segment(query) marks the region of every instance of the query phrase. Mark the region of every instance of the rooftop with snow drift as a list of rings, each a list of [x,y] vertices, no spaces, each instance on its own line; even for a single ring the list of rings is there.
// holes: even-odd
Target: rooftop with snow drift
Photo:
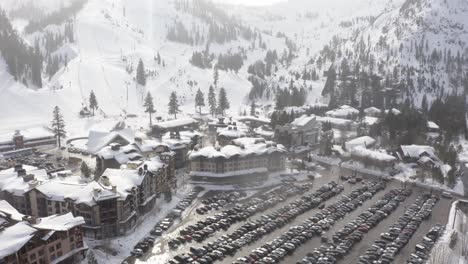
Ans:
[[[420,145],[416,145],[412,144],[414,145],[403,145],[401,146],[402,154],[407,157],[414,158],[420,158],[421,155],[426,154],[430,156],[432,158],[436,157],[434,148],[430,146]]]
[[[346,118],[358,115],[359,114],[359,110],[350,106],[346,105],[344,105],[336,109],[326,112],[326,115],[331,117],[342,118]]]
[[[44,138],[53,137],[54,135],[50,129],[43,127],[37,127],[33,128],[25,129],[21,130],[7,133],[0,134],[0,143],[4,143],[11,142],[14,136],[17,132],[23,136],[25,140],[38,139]]]
[[[27,166],[23,165],[22,168],[15,172],[15,168],[11,168],[6,170],[0,171],[0,190],[4,190],[17,195],[22,195],[34,187],[30,183],[39,183],[44,182],[49,180],[46,170],[37,168],[32,166]]]
[[[313,115],[303,115],[300,117],[295,119],[291,124],[293,126],[302,127],[317,119],[317,116]]]
[[[352,155],[362,158],[369,158],[369,159],[381,161],[386,162],[392,162],[397,161],[395,157],[385,153],[379,151],[367,149],[361,146],[357,146],[350,151]]]
[[[248,138],[241,138],[233,141],[240,145],[228,145],[221,148],[216,148],[211,146],[202,148],[201,150],[193,151],[190,155],[190,159],[193,159],[201,157],[206,158],[225,158],[227,159],[236,156],[245,157],[251,155],[260,155],[269,154],[277,152],[282,153],[287,152],[283,145],[277,145],[273,142],[262,139]]]
[[[24,220],[25,216],[21,214],[7,202],[3,200],[0,200],[0,221],[7,225],[4,229],[0,229],[0,240],[5,242],[0,243],[0,259],[15,253],[25,245],[36,235],[40,234],[40,231],[67,231],[74,227],[85,224],[83,217],[74,217],[71,212],[64,214],[50,216],[42,218],[37,218],[34,223],[30,223]]]
[[[142,158],[142,155],[140,154],[140,150],[137,146],[133,144],[129,144],[125,146],[120,146],[120,144],[116,143],[112,143],[108,146],[106,146],[96,153],[96,155],[107,160],[110,159],[114,159],[120,164],[125,164],[130,161],[133,161],[138,160]]]
[[[88,151],[94,154],[101,150],[103,148],[107,146],[111,143],[117,141],[123,145],[129,144],[135,142],[135,135],[132,129],[126,128],[128,129],[124,129],[110,132],[90,130],[88,137]]]
[[[168,121],[165,121],[154,124],[154,127],[168,130],[176,128],[180,128],[188,126],[190,126],[198,124],[198,121],[192,118],[181,118],[177,119]]]
[[[358,146],[368,148],[368,147],[373,145],[376,141],[372,137],[368,136],[363,136],[347,141],[345,144],[346,147],[348,151]]]

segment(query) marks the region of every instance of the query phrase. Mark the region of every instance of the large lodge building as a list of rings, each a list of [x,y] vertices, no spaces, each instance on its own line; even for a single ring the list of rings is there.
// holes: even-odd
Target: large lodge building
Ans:
[[[204,182],[220,183],[221,184],[238,183],[250,181],[267,180],[269,173],[281,171],[285,169],[286,155],[286,151],[284,147],[273,142],[268,142],[263,139],[257,138],[241,138],[233,141],[233,145],[227,145],[221,148],[208,147],[195,151],[190,154],[190,159],[191,179],[195,181]]]

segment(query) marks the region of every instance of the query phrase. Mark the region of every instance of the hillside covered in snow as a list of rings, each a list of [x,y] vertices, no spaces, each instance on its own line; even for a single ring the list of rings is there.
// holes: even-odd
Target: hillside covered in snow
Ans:
[[[89,97],[92,90],[95,94],[99,105],[98,116],[145,115],[143,105],[146,94],[150,92],[155,100],[157,116],[166,117],[170,92],[176,92],[183,112],[194,112],[196,91],[199,89],[206,95],[211,84],[218,90],[225,87],[230,103],[230,110],[234,115],[248,109],[252,101],[263,106],[265,113],[279,104],[283,107],[322,103],[375,106],[380,108],[407,102],[419,106],[425,93],[429,103],[438,97],[455,93],[462,94],[468,89],[467,66],[468,51],[466,47],[468,3],[463,0],[401,0],[383,1],[361,0],[353,1],[341,0],[319,1],[292,0],[262,7],[230,5],[200,0],[138,0],[67,0],[13,1],[7,0],[0,3],[5,15],[0,21],[2,28],[12,27],[0,40],[6,43],[0,61],[0,118],[3,130],[48,124],[54,106],[59,105],[67,120],[77,120],[81,109],[89,106]],[[144,64],[146,85],[138,84],[136,77],[139,60]],[[20,54],[16,57],[9,55],[8,48]],[[208,107],[203,107],[203,112],[209,113]]]

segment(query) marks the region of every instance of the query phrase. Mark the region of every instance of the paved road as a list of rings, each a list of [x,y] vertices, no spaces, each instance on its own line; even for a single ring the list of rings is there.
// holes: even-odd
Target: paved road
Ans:
[[[167,242],[171,239],[177,236],[180,230],[187,226],[216,213],[212,211],[210,214],[201,216],[195,213],[195,209],[201,204],[198,200],[189,210],[183,221],[172,228],[168,234],[163,236],[160,241],[155,246],[152,252],[143,258],[144,261],[153,256],[166,256],[171,258],[178,254],[187,253],[190,246],[201,246],[215,240],[219,237],[225,234],[230,234],[238,227],[246,222],[237,223],[231,226],[228,230],[215,233],[215,235],[200,243],[189,243],[172,252],[168,250]],[[382,232],[386,232],[389,226],[395,222],[399,216],[403,214],[404,210],[408,206],[415,200],[418,195],[428,191],[418,187],[414,187],[406,186],[413,189],[413,194],[409,197],[388,217],[367,233],[362,241],[356,245],[341,263],[356,263],[360,255],[379,237]],[[432,218],[423,222],[417,232],[412,238],[406,247],[397,256],[394,263],[403,263],[413,251],[416,244],[420,242],[422,238],[433,225],[437,223],[445,224],[447,220],[450,207],[452,200],[441,199],[434,208]],[[223,261],[217,263],[231,263],[236,259],[243,256],[248,255],[250,251],[279,236],[285,232],[292,226],[300,224],[306,219],[315,214],[320,209],[313,209],[306,213],[297,217],[292,223],[265,236],[259,242],[244,247],[240,250],[232,257],[227,257]],[[391,189],[403,187],[401,183],[396,181],[392,181],[387,184],[386,189],[376,194],[372,199],[368,200],[356,210],[350,213],[343,219],[337,222],[328,232],[327,236],[331,237],[333,233],[358,216],[364,210],[374,203],[387,192]],[[297,249],[294,254],[284,259],[282,263],[295,263],[304,257],[315,248],[322,245],[319,237],[315,237]],[[323,177],[319,178],[314,181],[314,186],[309,193],[313,192],[319,188],[320,186],[333,180],[338,182],[339,170],[334,169],[322,173]],[[343,193],[330,199],[325,203],[328,205],[339,199],[341,195],[347,194],[360,186],[360,184],[352,185],[344,182],[345,189]],[[300,194],[278,204],[261,214],[268,214],[301,196]],[[262,215],[258,214],[250,218],[250,220],[257,220]],[[168,260],[167,257],[164,262]]]

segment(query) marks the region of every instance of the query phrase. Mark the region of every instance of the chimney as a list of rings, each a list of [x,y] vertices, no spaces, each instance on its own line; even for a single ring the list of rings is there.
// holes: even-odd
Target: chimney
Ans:
[[[143,175],[143,169],[140,167],[138,170],[138,175],[141,175],[139,176]]]
[[[23,216],[22,220],[27,222],[32,225],[38,224],[37,218],[32,216]]]
[[[14,167],[14,171],[17,172],[22,169],[23,169],[23,168],[22,164],[16,164]]]
[[[24,182],[29,182],[34,180],[35,176],[32,174],[26,174],[28,175],[23,175],[22,177]]]
[[[113,193],[117,193],[117,190],[115,185],[112,185],[112,191]]]
[[[34,180],[30,181],[28,183],[30,189],[32,189],[36,187],[37,187],[38,183],[38,181]]]
[[[121,145],[119,143],[115,143],[111,145],[111,149],[114,151],[116,151],[120,150]]]
[[[93,196],[98,196],[100,194],[101,190],[97,188],[94,188],[93,191]]]
[[[148,169],[148,165],[146,164],[145,163],[143,167],[144,171],[147,171]]]
[[[135,141],[136,143],[141,145],[143,140],[142,139],[141,137],[135,137]]]
[[[101,176],[101,183],[105,186],[110,186],[110,181],[108,177],[106,176]]]

